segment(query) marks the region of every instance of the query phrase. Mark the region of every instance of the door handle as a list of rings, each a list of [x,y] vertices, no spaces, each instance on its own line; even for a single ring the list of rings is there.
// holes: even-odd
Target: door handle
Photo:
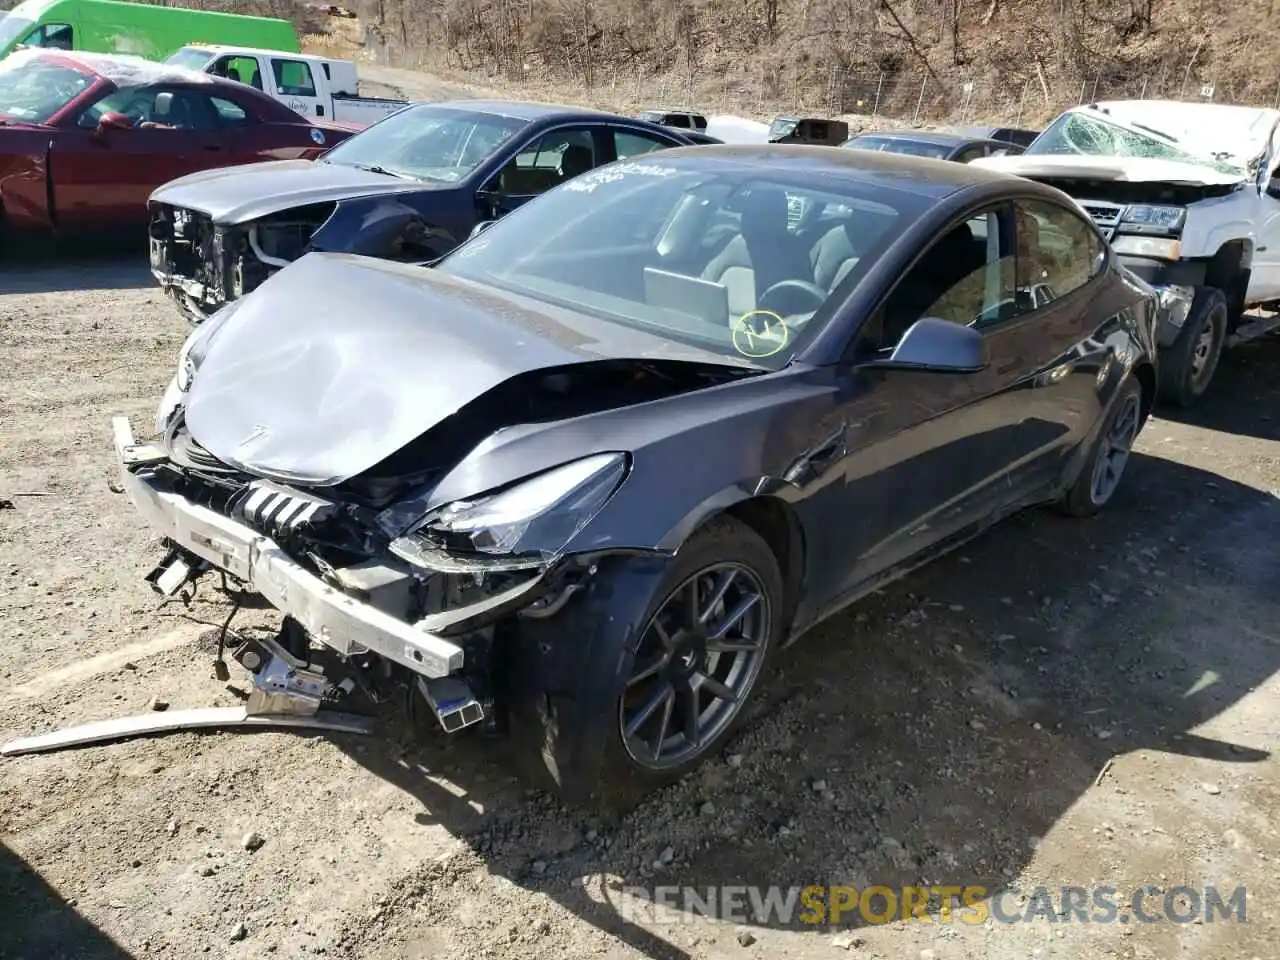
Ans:
[[[208,152],[220,152],[224,149],[222,145],[218,144],[205,144],[203,149]]]

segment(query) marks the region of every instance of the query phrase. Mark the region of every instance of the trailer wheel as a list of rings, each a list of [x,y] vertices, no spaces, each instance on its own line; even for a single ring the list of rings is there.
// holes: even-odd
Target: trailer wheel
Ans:
[[[1159,396],[1165,403],[1185,409],[1193,406],[1205,392],[1216,370],[1226,338],[1228,319],[1228,309],[1225,295],[1218,288],[1202,287],[1197,289],[1192,305],[1179,336],[1159,357]]]

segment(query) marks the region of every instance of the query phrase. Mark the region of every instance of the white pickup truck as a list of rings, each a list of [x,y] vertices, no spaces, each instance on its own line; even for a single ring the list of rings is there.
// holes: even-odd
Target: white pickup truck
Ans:
[[[357,66],[353,62],[308,55],[240,47],[193,44],[182,47],[168,58],[167,63],[185,68],[226,77],[256,87],[301,115],[361,127],[374,123],[407,105],[408,101],[358,96]]]
[[[1162,306],[1158,331],[1160,399],[1177,406],[1190,406],[1206,391],[1224,347],[1280,327],[1280,319],[1245,316],[1249,308],[1265,307],[1274,312],[1280,303],[1280,110],[1172,101],[1109,101],[1078,106],[1063,113],[1020,155],[976,160],[972,164],[1029,178],[1063,189],[1095,222],[1122,263],[1159,291]]]

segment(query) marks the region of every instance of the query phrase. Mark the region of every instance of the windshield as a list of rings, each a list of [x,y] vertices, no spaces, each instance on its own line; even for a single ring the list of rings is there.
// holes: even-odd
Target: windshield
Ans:
[[[768,136],[772,139],[780,139],[793,133],[797,129],[798,121],[794,119],[780,119],[773,120],[768,131]]]
[[[0,119],[30,123],[45,123],[64,106],[96,81],[96,77],[69,67],[51,62],[35,51],[19,51],[0,60]]]
[[[451,182],[461,180],[487,159],[528,122],[524,120],[455,108],[426,105],[405,109],[373,125],[329,151],[322,159],[326,162],[378,170],[401,178]]]
[[[1024,155],[1074,155],[1152,158],[1210,167],[1223,173],[1244,175],[1244,167],[1211,157],[1198,155],[1178,148],[1168,139],[1142,133],[1082,112],[1070,112],[1060,116],[1024,151]]]
[[[170,56],[165,62],[167,64],[201,72],[211,59],[211,54],[209,50],[196,47],[183,47]]]
[[[7,49],[10,45],[24,37],[33,25],[33,20],[11,14],[0,17],[0,50]]]
[[[947,145],[905,139],[868,136],[857,136],[843,145],[850,148],[896,153],[929,158],[946,159],[950,154],[953,148]]]
[[[503,218],[436,265],[440,271],[568,309],[604,323],[616,323],[721,355],[727,362],[776,369],[786,364],[830,319],[851,288],[928,202],[914,195],[851,180],[804,179],[705,159],[658,158],[618,162],[566,182]]]

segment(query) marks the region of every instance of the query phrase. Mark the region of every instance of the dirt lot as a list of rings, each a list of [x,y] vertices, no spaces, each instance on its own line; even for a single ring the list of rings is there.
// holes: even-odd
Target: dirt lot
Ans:
[[[507,774],[501,747],[475,738],[413,742],[393,724],[377,739],[280,734],[188,734],[0,762],[0,956],[7,957],[488,957],[957,957],[1274,957],[1279,916],[1270,886],[1280,859],[1280,781],[1272,754],[1280,740],[1280,442],[1280,341],[1243,348],[1224,363],[1211,400],[1191,421],[1151,421],[1121,494],[1101,519],[1077,523],[1043,512],[1028,514],[808,636],[772,676],[762,708],[722,759],[615,823],[594,822],[527,791]],[[146,710],[153,696],[182,707],[236,702],[210,675],[209,627],[229,609],[209,583],[190,607],[160,604],[141,579],[160,553],[112,482],[108,417],[122,411],[145,429],[186,328],[149,282],[138,253],[127,260],[0,265],[0,499],[0,735],[0,739]],[[888,923],[835,932],[761,917],[747,928],[678,911],[647,917],[620,888],[658,884],[981,884],[995,891],[1065,885],[1249,887],[1247,923]],[[265,611],[247,611],[236,625],[269,622]]]

